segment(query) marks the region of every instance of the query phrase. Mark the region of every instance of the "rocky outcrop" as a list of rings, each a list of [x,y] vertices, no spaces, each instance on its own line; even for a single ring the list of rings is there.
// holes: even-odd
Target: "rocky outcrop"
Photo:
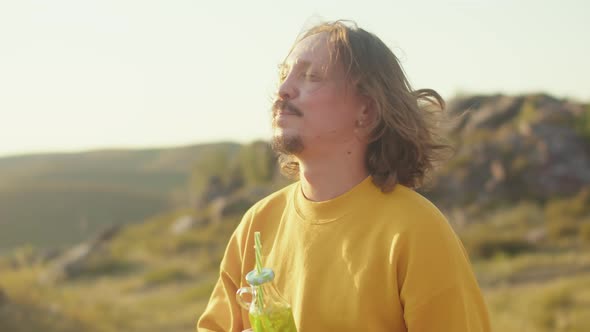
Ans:
[[[590,112],[588,106],[554,98],[550,96],[541,94],[525,96],[478,96],[454,100],[449,103],[449,112],[455,121],[452,131],[456,147],[456,154],[439,172],[434,178],[432,190],[425,194],[441,205],[446,206],[469,204],[496,204],[500,202],[508,202],[526,198],[544,200],[552,197],[572,195],[590,185],[590,139],[575,129],[585,112]]]
[[[210,224],[210,216],[202,217],[196,217],[192,215],[186,214],[176,218],[170,227],[170,232],[176,235],[179,235],[185,233],[190,230],[194,228],[199,228],[206,225]]]
[[[217,198],[226,195],[227,191],[223,183],[223,182],[219,176],[210,176],[207,182],[207,185],[200,199],[200,206],[205,206]]]
[[[102,232],[92,240],[86,243],[82,243],[65,252],[63,255],[56,259],[47,273],[44,277],[45,281],[53,281],[75,277],[83,271],[89,259],[90,259],[94,256],[99,255],[102,248],[119,232],[120,228],[119,226],[112,226]]]

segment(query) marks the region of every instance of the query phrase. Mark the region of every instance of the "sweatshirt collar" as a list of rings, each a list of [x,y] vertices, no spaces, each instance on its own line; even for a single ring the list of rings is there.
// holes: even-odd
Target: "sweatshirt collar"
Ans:
[[[316,202],[308,200],[303,194],[300,181],[294,186],[293,201],[294,207],[298,215],[306,222],[314,224],[322,224],[331,222],[341,218],[363,206],[367,208],[371,197],[375,198],[375,192],[380,192],[379,188],[373,184],[372,177],[369,176],[349,190],[341,195],[326,201]]]

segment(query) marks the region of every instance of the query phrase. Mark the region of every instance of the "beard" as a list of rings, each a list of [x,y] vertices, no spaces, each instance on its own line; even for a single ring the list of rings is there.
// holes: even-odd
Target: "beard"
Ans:
[[[277,135],[274,135],[272,139],[271,146],[274,151],[279,154],[289,155],[293,155],[301,153],[304,149],[303,141],[300,136],[296,135],[292,136],[281,134]]]
[[[275,133],[272,138],[271,147],[276,153],[284,155],[293,155],[303,152],[304,147],[302,138],[298,135],[287,135],[283,132],[279,133]],[[302,112],[290,102],[282,99],[278,99],[273,103],[272,110],[273,117],[272,126],[276,131],[277,125],[275,122],[276,115],[282,110],[288,111],[296,116],[302,116]]]

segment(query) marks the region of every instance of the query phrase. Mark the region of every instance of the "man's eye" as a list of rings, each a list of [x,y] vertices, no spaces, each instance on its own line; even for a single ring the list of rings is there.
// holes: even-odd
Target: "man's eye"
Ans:
[[[304,77],[306,80],[313,81],[317,81],[321,80],[321,76],[316,73],[310,72],[312,73],[304,73]]]

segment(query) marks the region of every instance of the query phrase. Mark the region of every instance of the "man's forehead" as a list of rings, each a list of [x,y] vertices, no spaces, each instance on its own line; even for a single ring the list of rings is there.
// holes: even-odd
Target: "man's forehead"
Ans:
[[[289,66],[300,65],[307,65],[318,62],[323,63],[328,62],[330,57],[327,38],[324,33],[319,33],[307,37],[297,43],[285,61]]]

